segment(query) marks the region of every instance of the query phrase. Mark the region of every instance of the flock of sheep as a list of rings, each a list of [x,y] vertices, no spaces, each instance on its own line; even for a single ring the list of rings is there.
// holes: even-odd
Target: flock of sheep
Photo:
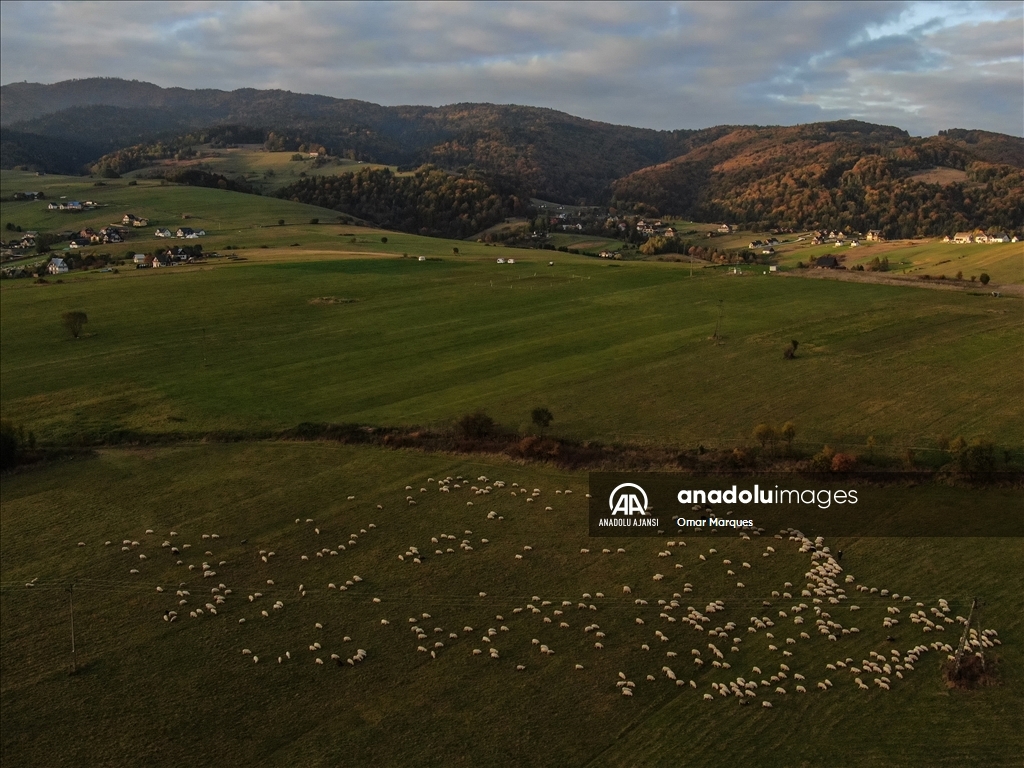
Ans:
[[[464,557],[467,575],[474,572],[473,557],[508,557],[505,569],[542,553],[544,544],[517,545],[514,555],[498,545],[520,506],[545,504],[543,491],[479,477],[475,481],[459,477],[429,478],[421,487],[405,486],[404,514],[432,515],[427,503],[466,505],[459,518],[489,526],[488,536],[439,530],[423,541],[390,551],[372,522],[338,537],[338,520],[295,519],[306,540],[323,541],[323,546],[289,555],[300,572],[307,568],[310,575],[294,585],[263,578],[283,558],[272,549],[244,543],[251,561],[260,564],[261,580],[257,584],[243,566],[213,554],[223,541],[217,532],[201,533],[194,546],[175,530],[162,537],[149,528],[142,537],[103,542],[105,547],[119,547],[132,579],[143,579],[148,566],[180,569],[177,583],[158,585],[164,622],[214,620],[238,622],[240,638],[252,623],[287,616],[289,607],[310,593],[342,595],[311,628],[306,649],[272,647],[258,634],[235,651],[251,665],[267,661],[357,667],[372,657],[364,648],[396,643],[411,655],[437,659],[443,654],[462,654],[467,663],[497,662],[520,674],[546,657],[568,654],[573,669],[608,668],[605,653],[617,652],[616,661],[627,658],[634,672],[616,671],[608,689],[630,699],[653,685],[672,685],[706,702],[729,698],[768,709],[791,695],[827,695],[834,689],[887,691],[906,681],[927,654],[952,659],[967,620],[940,597],[930,605],[890,590],[857,583],[820,537],[812,539],[794,529],[764,538],[742,534],[729,540],[640,538],[615,548],[580,547],[583,568],[591,557],[627,557],[636,576],[629,584],[609,583],[575,596],[536,594],[519,600],[473,588],[451,604],[479,601],[498,610],[486,625],[475,628],[449,605],[444,622],[421,608],[399,612],[396,597],[375,595],[374,579],[356,574],[324,578],[323,573],[347,574],[344,555],[354,548],[374,547],[379,568],[429,568],[434,558]],[[805,571],[754,597],[744,584],[755,582],[759,565],[787,550],[800,556]],[[360,626],[361,644],[324,630],[344,623],[348,601],[359,601],[379,612],[379,624]],[[1000,643],[995,629],[969,630],[969,651],[978,655]],[[565,508],[572,489],[557,489],[543,509],[552,514],[560,496]],[[697,600],[702,581],[724,590],[718,598]],[[714,545],[744,552],[746,559],[722,556]],[[877,613],[885,609],[881,622],[868,622],[862,607]],[[850,646],[863,649],[869,634],[874,649],[856,654]],[[916,636],[898,647],[896,633]],[[375,515],[385,515],[383,503],[373,505]]]

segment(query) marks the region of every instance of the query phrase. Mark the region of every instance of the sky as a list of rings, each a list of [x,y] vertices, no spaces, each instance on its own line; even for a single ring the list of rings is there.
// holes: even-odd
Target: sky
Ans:
[[[0,2],[0,82],[51,82],[95,76],[119,77],[188,88],[271,88],[365,100],[384,105],[489,102],[549,107],[594,120],[658,129],[699,128],[722,124],[792,124],[850,118],[897,126],[923,137],[951,127],[985,129],[1024,137],[1024,2],[602,2],[598,3],[516,2],[226,2],[35,2]]]

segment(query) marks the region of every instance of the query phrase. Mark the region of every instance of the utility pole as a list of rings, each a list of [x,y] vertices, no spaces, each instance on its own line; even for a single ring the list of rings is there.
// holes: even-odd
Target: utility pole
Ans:
[[[714,336],[716,345],[720,343],[720,327],[723,311],[723,301],[721,298],[719,301],[719,312],[718,319],[716,323],[716,328]]]
[[[70,617],[71,639],[72,665],[72,673],[77,672],[77,660],[75,646],[74,621],[73,602],[73,581],[68,589],[69,597]]]
[[[202,330],[203,355],[203,362],[204,368],[207,367],[206,341],[206,331],[205,326]]]
[[[962,657],[965,651],[969,636],[970,628],[974,612],[978,605],[978,599],[974,598],[972,604],[956,654],[955,659],[955,665],[954,676],[958,675],[960,669]]]

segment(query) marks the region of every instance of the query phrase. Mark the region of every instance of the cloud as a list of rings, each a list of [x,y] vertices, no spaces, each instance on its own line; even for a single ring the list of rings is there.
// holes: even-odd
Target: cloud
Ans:
[[[479,101],[547,106],[592,119],[661,128],[698,127],[724,123],[783,124],[846,117],[892,123],[925,135],[955,124],[1024,135],[1021,83],[1024,78],[1024,8],[1018,3],[708,3],[387,3],[185,2],[181,3],[5,2],[0,5],[0,61],[4,82],[23,80],[53,82],[74,77],[115,76],[189,88],[279,88],[390,104],[438,104]]]

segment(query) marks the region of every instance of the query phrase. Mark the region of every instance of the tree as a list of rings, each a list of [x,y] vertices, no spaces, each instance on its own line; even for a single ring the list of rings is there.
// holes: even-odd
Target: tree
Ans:
[[[990,281],[990,276],[986,273],[982,273],[979,277],[980,282],[984,285],[987,285]]]
[[[779,432],[779,436],[786,442],[787,452],[791,449],[792,443],[796,434],[796,428],[793,422],[787,421],[782,426]]]
[[[285,220],[283,219],[279,219],[278,221],[278,225],[280,226],[284,226],[285,222]]]
[[[453,247],[452,252],[453,250],[453,254],[457,256],[459,253],[459,248],[457,247]]]
[[[388,238],[385,236],[383,237],[381,237],[381,242],[382,244],[386,244],[388,242]]]
[[[776,436],[776,431],[772,426],[766,423],[761,423],[754,428],[753,437],[761,443],[762,449],[766,448],[769,443],[774,443]]]
[[[538,407],[533,409],[531,415],[533,423],[542,430],[542,431],[548,427],[553,420],[553,415],[547,407]]]
[[[87,322],[87,317],[86,313],[79,311],[70,311],[62,313],[62,324],[75,339],[79,338],[83,327]]]

